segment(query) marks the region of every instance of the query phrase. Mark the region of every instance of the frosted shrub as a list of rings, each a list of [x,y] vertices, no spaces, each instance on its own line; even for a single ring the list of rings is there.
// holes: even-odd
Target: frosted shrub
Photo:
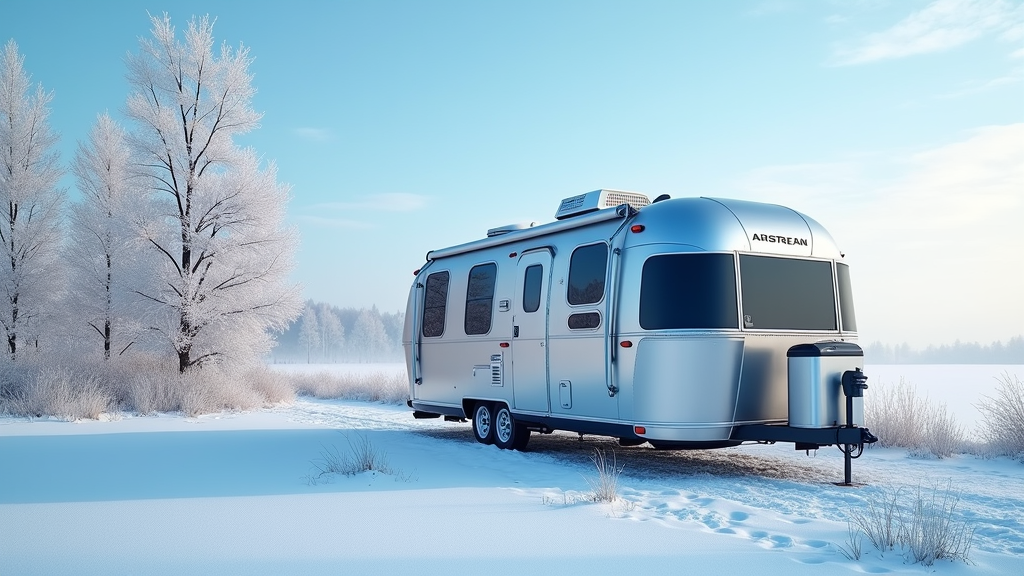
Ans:
[[[265,403],[274,404],[293,401],[295,397],[295,390],[286,375],[273,371],[269,367],[260,365],[245,372],[245,378],[252,389],[263,398]]]
[[[405,402],[409,395],[408,382],[404,374],[398,373],[376,372],[365,374],[337,374],[324,371],[311,374],[293,374],[291,378],[297,394],[318,398],[358,400],[391,404],[400,404]]]
[[[218,366],[208,366],[203,368],[187,370],[178,377],[180,384],[181,410],[187,417],[224,410],[248,410],[262,407],[269,404],[264,394],[253,385],[245,370],[233,370],[229,372]]]
[[[1024,383],[1015,375],[1005,373],[998,378],[999,382],[994,397],[984,396],[977,406],[983,417],[981,433],[993,453],[1024,459]]]
[[[103,390],[98,379],[90,375],[77,375],[67,368],[45,366],[36,373],[25,394],[25,408],[33,415],[50,415],[71,421],[87,418],[94,419],[111,409],[112,398]]]
[[[155,355],[140,354],[129,358],[113,358],[109,360],[84,360],[72,358],[52,358],[30,362],[0,363],[0,413],[30,417],[53,416],[66,419],[97,418],[100,414],[117,410],[132,411],[142,415],[160,412],[179,412],[192,416],[224,410],[245,410],[293,400],[295,392],[292,384],[286,376],[276,373],[261,365],[234,368],[213,365],[180,373],[172,359]]]
[[[909,449],[914,455],[929,455],[940,458],[948,457],[964,449],[964,430],[944,404],[930,405],[926,397],[918,395],[916,389],[902,380],[895,386],[876,386],[871,395],[865,395],[865,423],[879,438],[880,447],[900,447]]]
[[[928,411],[925,399],[917,394],[916,389],[902,380],[895,386],[876,386],[869,395],[865,394],[865,424],[879,439],[878,444],[882,447],[894,447],[917,448],[922,446],[925,434]]]
[[[0,363],[0,414],[9,415],[31,415],[26,405],[26,383],[29,377],[23,366],[9,363]]]
[[[925,442],[925,448],[934,456],[940,458],[950,457],[954,454],[964,451],[965,436],[963,428],[956,420],[954,415],[948,412],[945,404],[939,404],[929,409]]]
[[[159,412],[172,412],[181,410],[181,396],[178,384],[176,371],[165,369],[143,370],[124,374],[122,381],[126,391],[125,407],[143,415]]]

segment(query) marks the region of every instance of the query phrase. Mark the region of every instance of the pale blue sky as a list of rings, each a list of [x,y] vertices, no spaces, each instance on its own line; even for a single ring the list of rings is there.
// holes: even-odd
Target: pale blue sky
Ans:
[[[0,41],[16,40],[33,80],[53,92],[52,125],[61,135],[61,157],[68,162],[101,111],[120,119],[127,93],[123,55],[138,50],[138,38],[150,34],[147,13],[169,13],[180,30],[194,14],[215,16],[217,40],[250,47],[262,128],[241,140],[278,165],[280,180],[293,186],[289,217],[303,237],[295,276],[308,297],[341,305],[403,309],[412,274],[428,250],[476,239],[491,227],[523,220],[551,221],[560,198],[603,187],[658,194],[735,197],[784,204],[814,216],[832,232],[852,264],[862,339],[916,344],[1004,339],[1024,332],[1024,239],[1019,231],[1024,220],[1024,2],[921,0],[842,2],[737,1],[727,2],[312,2],[122,1],[43,1],[12,3],[0,19]]]

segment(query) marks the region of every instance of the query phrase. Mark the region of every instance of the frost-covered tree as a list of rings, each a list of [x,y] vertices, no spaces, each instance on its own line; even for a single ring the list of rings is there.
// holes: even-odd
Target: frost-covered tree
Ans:
[[[307,355],[307,365],[311,360],[311,351],[320,346],[320,331],[316,311],[312,305],[307,304],[301,317],[301,324],[299,336],[299,343],[305,347]]]
[[[318,315],[320,324],[320,335],[324,360],[329,362],[333,360],[333,352],[341,347],[344,341],[344,329],[337,314],[326,304],[322,304]]]
[[[362,309],[355,323],[350,340],[350,346],[358,353],[360,361],[374,360],[388,349],[388,341],[384,326],[375,307],[371,310]]]
[[[180,43],[168,16],[152,17],[152,38],[141,40],[141,51],[128,59],[129,79],[134,90],[128,101],[128,112],[138,125],[131,138],[136,153],[148,172],[148,219],[142,231],[146,244],[159,259],[156,288],[138,291],[152,307],[150,328],[166,336],[177,355],[180,371],[215,360],[250,360],[270,349],[269,329],[282,330],[301,310],[297,288],[285,280],[294,258],[295,236],[282,222],[289,189],[277,182],[275,166],[262,164],[254,151],[237,147],[233,138],[257,127],[261,115],[250,106],[254,90],[248,69],[251,59],[246,48],[214,50],[213,23],[207,18],[191,19]]]
[[[49,106],[53,96],[38,85],[33,92],[15,42],[11,39],[0,54],[0,245],[0,319],[10,357],[15,358],[19,350],[31,343],[37,343],[43,317],[52,311],[54,302],[60,294],[59,267],[60,221],[64,192],[56,186],[62,174],[55,146],[58,138],[48,126]]]
[[[108,114],[99,116],[87,143],[80,142],[72,168],[82,199],[71,206],[70,223],[70,240],[65,248],[70,275],[69,304],[73,336],[84,336],[102,346],[104,359],[110,359],[112,347],[116,353],[123,353],[138,337],[138,323],[133,317],[132,305],[135,300],[131,291],[137,281],[147,276],[137,266],[135,236],[131,220],[135,212],[132,205],[138,202],[138,179],[125,132]]]

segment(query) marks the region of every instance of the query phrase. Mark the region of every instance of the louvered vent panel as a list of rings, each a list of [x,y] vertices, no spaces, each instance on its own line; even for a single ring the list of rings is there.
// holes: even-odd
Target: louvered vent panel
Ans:
[[[617,206],[623,204],[627,204],[636,209],[639,209],[650,204],[650,199],[641,194],[616,191],[607,191],[605,198],[605,207]]]
[[[502,354],[496,354],[491,356],[490,366],[491,370],[491,385],[499,387],[503,386],[503,369]]]

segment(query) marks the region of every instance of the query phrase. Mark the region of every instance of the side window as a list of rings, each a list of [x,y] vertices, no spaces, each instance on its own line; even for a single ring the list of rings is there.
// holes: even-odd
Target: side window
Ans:
[[[840,312],[841,326],[843,331],[856,332],[857,330],[849,266],[841,263],[837,263],[836,268],[838,283],[840,306]]]
[[[603,243],[577,247],[571,255],[570,262],[567,297],[569,305],[580,305],[597,303],[602,299],[604,294],[607,259],[607,246]]]
[[[736,296],[735,260],[733,254],[713,253],[677,253],[651,256],[645,263],[642,270],[640,296],[640,325],[646,330],[677,329],[734,329],[738,327]]]
[[[446,271],[430,274],[426,281],[425,298],[422,325],[422,332],[424,337],[437,337],[443,334],[445,327],[446,306],[449,284],[449,273]]]
[[[539,310],[542,290],[543,266],[539,264],[535,264],[527,267],[524,274],[522,303],[524,312],[529,313],[535,312]]]
[[[496,263],[489,263],[475,266],[470,270],[468,284],[464,327],[466,335],[476,335],[489,333],[491,327],[493,300],[496,276]]]

